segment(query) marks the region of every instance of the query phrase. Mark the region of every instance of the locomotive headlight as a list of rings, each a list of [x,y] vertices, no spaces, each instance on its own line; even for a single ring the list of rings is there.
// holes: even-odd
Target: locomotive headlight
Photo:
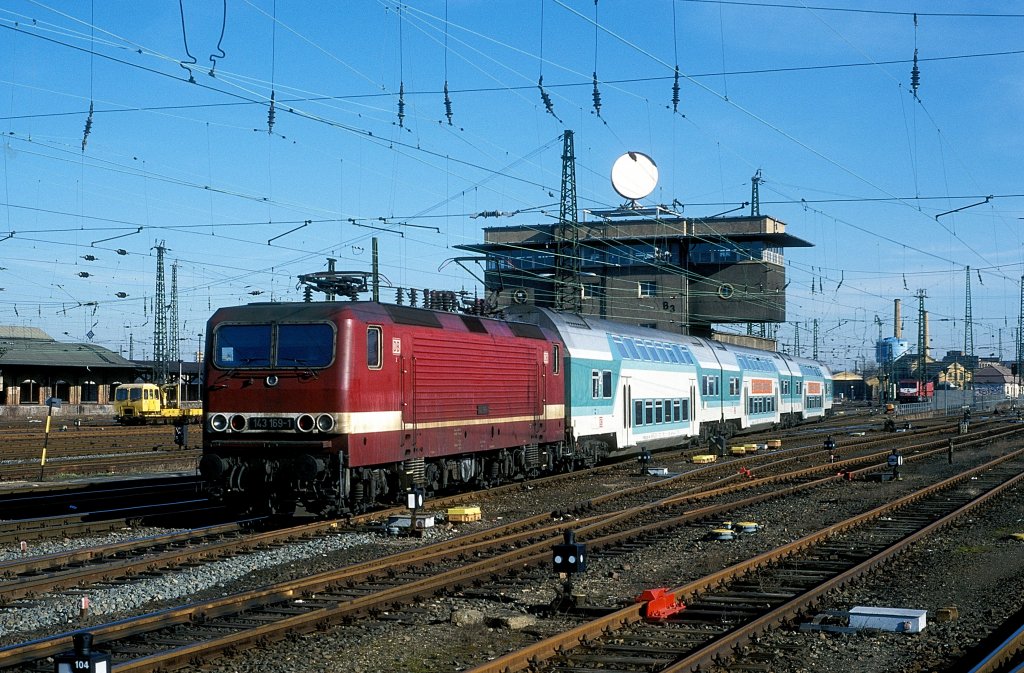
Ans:
[[[240,432],[246,429],[246,418],[240,414],[236,414],[231,417],[230,422],[230,426],[233,431]]]
[[[316,422],[312,416],[308,414],[302,414],[297,419],[297,426],[300,431],[305,432],[312,432],[316,426]]]
[[[228,421],[225,415],[217,413],[210,417],[209,423],[211,429],[218,432],[222,432],[228,428]]]
[[[317,417],[317,427],[320,432],[329,432],[334,429],[335,423],[334,418],[328,414],[322,414]]]

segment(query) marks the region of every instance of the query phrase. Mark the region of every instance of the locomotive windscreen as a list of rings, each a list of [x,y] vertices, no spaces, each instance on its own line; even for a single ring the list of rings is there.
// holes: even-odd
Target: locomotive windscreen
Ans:
[[[285,323],[281,324],[225,324],[218,327],[215,334],[214,361],[215,366],[226,368],[263,368],[272,366],[285,367],[325,367],[330,365],[334,356],[334,329],[330,323]]]
[[[334,328],[326,322],[317,324],[281,324],[277,326],[276,362],[279,367],[297,366],[308,367],[326,367],[332,363],[334,355]]]
[[[214,366],[231,368],[242,366],[267,367],[271,364],[271,325],[221,325],[217,330],[215,335]]]

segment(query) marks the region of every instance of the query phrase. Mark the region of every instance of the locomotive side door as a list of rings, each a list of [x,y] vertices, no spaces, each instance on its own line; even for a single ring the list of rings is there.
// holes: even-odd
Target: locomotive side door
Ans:
[[[415,356],[408,352],[408,348],[399,358],[400,372],[400,400],[402,419],[402,429],[401,448],[406,449],[413,449],[417,444],[417,433],[415,392],[416,360]]]
[[[546,347],[543,347],[541,356],[537,365],[537,376],[534,386],[536,390],[534,407],[534,419],[533,428],[534,438],[542,437],[545,433],[545,429],[547,394],[547,369],[549,365],[551,354]]]
[[[540,435],[543,431],[543,424],[544,420],[543,409],[543,399],[544,395],[543,391],[544,381],[544,366],[541,362],[537,362],[535,369],[535,375],[532,382],[527,384],[530,388],[528,399],[532,399],[532,405],[533,420],[531,427],[532,438]],[[544,355],[543,359],[546,360],[548,356]]]

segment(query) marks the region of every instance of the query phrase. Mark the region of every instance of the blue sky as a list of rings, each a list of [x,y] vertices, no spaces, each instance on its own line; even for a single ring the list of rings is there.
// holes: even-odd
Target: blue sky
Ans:
[[[157,243],[165,242],[167,288],[176,261],[182,357],[195,351],[206,320],[216,307],[260,300],[300,300],[296,276],[325,269],[328,256],[345,270],[370,270],[371,238],[379,239],[382,272],[394,286],[480,291],[479,282],[447,259],[463,254],[453,246],[482,240],[482,226],[546,223],[557,217],[563,129],[574,130],[579,210],[619,205],[608,178],[613,161],[625,151],[643,151],[658,163],[660,183],[643,205],[682,203],[686,217],[707,217],[749,202],[751,176],[762,170],[761,210],[816,247],[786,250],[788,318],[778,337],[788,345],[797,329],[805,355],[810,353],[813,319],[819,322],[819,356],[840,370],[873,358],[873,340],[893,332],[893,300],[902,299],[905,337],[916,343],[917,291],[926,290],[933,355],[965,347],[966,267],[970,266],[974,352],[1013,358],[1024,260],[1019,230],[1024,216],[1021,108],[1024,95],[1024,2],[727,2],[680,0],[446,0],[227,1],[210,1],[86,2],[0,0],[0,179],[0,324],[38,326],[58,338],[98,343],[138,358],[151,353]],[[916,98],[910,85],[914,49],[921,76]],[[671,104],[675,65],[681,72],[678,110]],[[536,84],[541,75],[555,114],[547,112]],[[444,81],[448,82],[452,122],[445,117]],[[516,214],[499,218],[473,217],[485,210]],[[595,115],[593,78],[596,73],[601,106]],[[268,134],[268,108],[274,95],[274,123]]]

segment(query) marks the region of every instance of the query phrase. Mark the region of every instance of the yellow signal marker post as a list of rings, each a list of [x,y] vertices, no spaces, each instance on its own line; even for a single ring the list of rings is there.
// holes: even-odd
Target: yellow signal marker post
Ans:
[[[59,409],[61,405],[61,398],[49,397],[46,401],[48,407],[48,411],[45,424],[44,439],[40,463],[40,482],[43,478],[46,460],[46,455],[51,424],[52,412],[55,405]]]

